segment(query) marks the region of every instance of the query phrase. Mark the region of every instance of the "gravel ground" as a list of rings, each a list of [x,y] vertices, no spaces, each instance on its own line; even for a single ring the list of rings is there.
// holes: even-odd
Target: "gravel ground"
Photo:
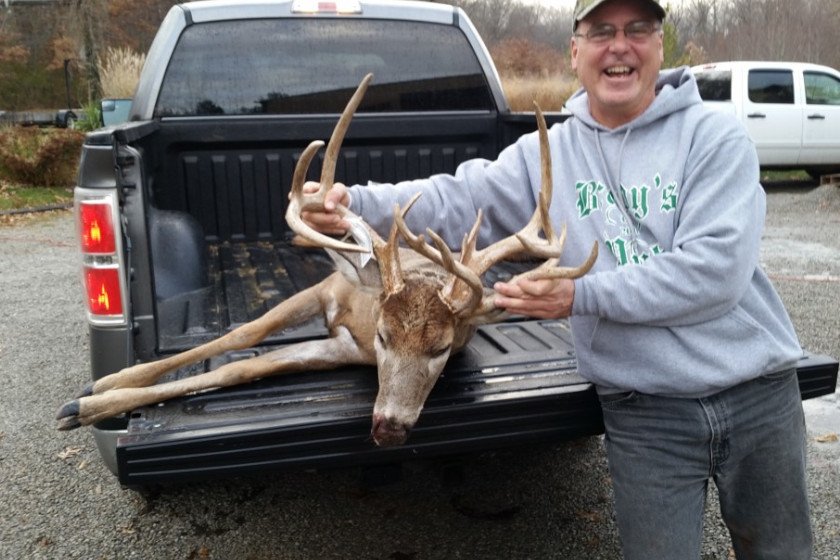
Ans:
[[[215,481],[142,494],[121,488],[100,462],[91,438],[84,429],[64,434],[54,431],[54,409],[87,380],[87,345],[72,220],[68,211],[22,218],[0,226],[0,369],[6,377],[0,387],[0,542],[0,559],[93,559],[348,559],[416,560],[435,559],[617,559],[619,555],[611,505],[610,483],[600,437],[557,446],[475,456],[455,465],[440,462],[406,464],[401,480],[385,485],[363,484],[357,471],[279,473],[260,479]],[[796,324],[803,343],[811,352],[840,355],[840,187],[801,185],[768,186],[768,227],[762,256]],[[809,429],[809,480],[818,560],[840,560],[840,444],[828,437],[840,431],[840,404],[834,395],[805,403]],[[733,558],[712,491],[709,502],[703,560],[727,560]]]

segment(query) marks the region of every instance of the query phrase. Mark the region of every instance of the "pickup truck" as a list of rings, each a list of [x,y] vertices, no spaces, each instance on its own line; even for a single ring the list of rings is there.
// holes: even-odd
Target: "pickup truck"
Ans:
[[[328,138],[344,105],[364,73],[376,74],[345,138],[335,177],[347,183],[392,182],[452,171],[466,158],[495,158],[500,150],[536,127],[535,115],[511,113],[487,50],[464,11],[448,5],[401,1],[219,1],[178,4],[168,12],[151,46],[125,123],[89,132],[83,147],[75,196],[90,337],[92,379],[207,342],[260,315],[290,295],[322,279],[332,268],[324,251],[294,247],[284,216],[294,163],[310,140]],[[481,327],[466,349],[450,359],[406,445],[379,449],[369,441],[370,417],[376,392],[376,373],[372,368],[348,367],[322,372],[301,372],[172,400],[97,423],[91,430],[103,459],[124,486],[135,487],[294,468],[378,465],[594,435],[604,430],[595,389],[578,374],[567,322],[518,319]],[[257,347],[195,364],[164,379],[181,378],[294,342],[327,335],[320,321],[273,334]],[[803,358],[799,372],[805,398],[834,392],[838,363],[825,356]],[[515,272],[513,263],[487,274],[489,283]],[[549,124],[567,118],[560,113],[546,115]]]
[[[840,172],[840,72],[830,67],[796,62],[768,62],[739,61],[704,64],[692,68],[703,100],[711,108],[733,113],[744,123],[756,147],[761,167],[769,169],[804,169],[813,176]]]

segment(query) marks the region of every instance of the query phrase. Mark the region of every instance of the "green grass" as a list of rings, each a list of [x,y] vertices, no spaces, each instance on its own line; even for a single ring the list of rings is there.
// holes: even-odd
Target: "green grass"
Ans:
[[[0,211],[28,208],[35,208],[50,205],[73,203],[73,189],[68,187],[37,187],[12,184],[5,181],[0,181]]]
[[[761,170],[761,180],[764,181],[774,182],[791,181],[806,181],[811,180],[811,177],[803,170],[776,171],[770,170]]]

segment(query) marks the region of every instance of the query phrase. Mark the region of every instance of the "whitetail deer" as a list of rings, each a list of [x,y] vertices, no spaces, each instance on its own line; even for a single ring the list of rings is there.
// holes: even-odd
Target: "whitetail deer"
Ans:
[[[379,386],[373,412],[371,437],[379,447],[404,443],[449,356],[467,344],[477,325],[496,319],[503,313],[493,306],[493,291],[484,289],[480,278],[494,263],[523,253],[547,261],[540,266],[519,276],[576,278],[588,272],[597,257],[597,243],[586,263],[576,268],[557,267],[566,231],[556,237],[547,213],[552,194],[550,159],[545,121],[537,107],[542,163],[542,185],[537,208],[524,230],[481,250],[475,248],[481,212],[463,242],[460,255],[453,254],[433,231],[426,230],[435,247],[407,229],[403,217],[417,197],[404,209],[395,208],[393,225],[386,241],[365,224],[372,241],[374,259],[353,259],[368,248],[326,236],[307,226],[300,213],[323,208],[324,197],[333,183],[338,152],[350,122],[371,78],[367,75],[348,103],[328,143],[318,191],[310,194],[302,189],[310,162],[324,142],[314,141],[303,151],[294,172],[286,218],[291,229],[308,242],[327,249],[338,270],[319,283],[287,299],[261,317],[199,347],[153,362],[138,364],[102,378],[86,387],[80,396],[61,407],[57,415],[59,430],[73,429],[144,406],[191,393],[243,383],[287,372],[325,369],[352,364],[377,365]],[[252,347],[276,330],[306,321],[317,315],[323,315],[330,338],[297,343],[244,360],[229,363],[212,371],[171,382],[155,384],[165,373],[228,351]],[[345,207],[337,209],[347,220],[360,220]],[[401,236],[411,249],[398,247]]]

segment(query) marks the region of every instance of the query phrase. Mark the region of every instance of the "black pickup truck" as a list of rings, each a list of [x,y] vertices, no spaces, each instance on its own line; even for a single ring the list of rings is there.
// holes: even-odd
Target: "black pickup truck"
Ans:
[[[92,377],[96,379],[140,361],[148,361],[207,342],[252,319],[332,271],[324,252],[294,247],[284,217],[292,171],[303,148],[312,140],[328,138],[346,101],[365,72],[376,74],[342,146],[336,177],[345,183],[390,182],[453,171],[466,158],[493,158],[520,135],[536,128],[534,115],[511,113],[489,54],[465,13],[451,6],[420,2],[231,1],[177,5],[168,13],[150,49],[126,123],[89,133],[84,144],[76,193],[89,321]],[[516,320],[482,327],[467,348],[449,362],[406,446],[379,449],[369,441],[370,417],[377,386],[373,369],[352,367],[329,371],[292,374],[169,401],[96,424],[92,431],[103,459],[125,486],[140,486],[279,469],[380,464],[598,434],[604,429],[594,388],[578,375],[568,325],[563,321]],[[296,329],[275,333],[253,350],[231,353],[171,374],[167,379],[190,375],[293,342],[327,335],[322,324],[315,321]],[[832,392],[836,386],[837,362],[812,355],[801,362],[800,379],[805,398]],[[512,273],[513,265],[490,271],[488,282]],[[549,125],[565,116],[548,113]]]

